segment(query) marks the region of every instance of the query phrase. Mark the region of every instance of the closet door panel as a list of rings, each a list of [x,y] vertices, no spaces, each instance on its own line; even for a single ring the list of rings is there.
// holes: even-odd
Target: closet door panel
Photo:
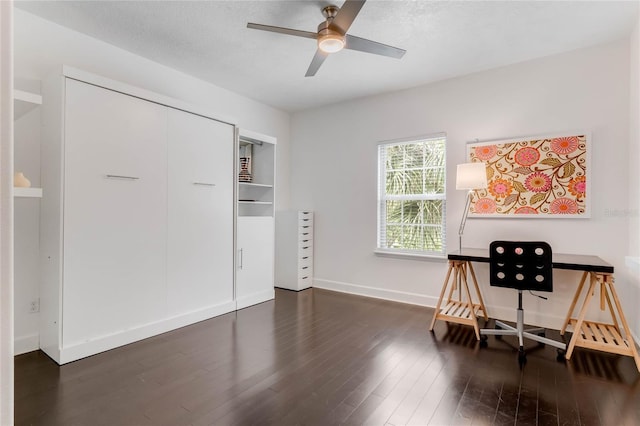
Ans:
[[[245,217],[238,217],[237,228],[237,243],[238,253],[236,287],[236,295],[239,309],[268,299],[263,296],[269,293],[269,298],[273,298],[274,284],[274,217]]]
[[[233,240],[234,130],[233,126],[182,111],[170,109],[168,113],[169,166],[168,193],[168,303],[170,314],[182,313],[233,302]]]
[[[166,313],[166,184],[167,160],[166,123],[167,107],[73,80],[66,79],[64,194],[63,347],[157,321]]]

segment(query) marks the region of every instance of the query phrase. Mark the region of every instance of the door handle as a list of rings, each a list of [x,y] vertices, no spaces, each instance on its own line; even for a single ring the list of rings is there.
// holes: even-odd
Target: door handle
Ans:
[[[119,175],[107,174],[106,177],[110,179],[118,179],[133,180],[137,180],[141,179],[139,177],[131,176]]]

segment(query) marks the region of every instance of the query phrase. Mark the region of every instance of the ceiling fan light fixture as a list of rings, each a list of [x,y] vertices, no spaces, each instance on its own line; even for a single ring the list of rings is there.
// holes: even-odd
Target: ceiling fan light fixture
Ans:
[[[345,39],[342,35],[335,33],[326,33],[328,34],[323,34],[318,37],[318,48],[326,53],[334,53],[339,51],[343,49],[345,45]]]

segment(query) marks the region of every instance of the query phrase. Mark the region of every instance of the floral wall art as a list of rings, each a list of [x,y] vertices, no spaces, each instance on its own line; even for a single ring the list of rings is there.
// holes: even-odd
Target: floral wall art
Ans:
[[[469,162],[484,162],[486,167],[488,187],[474,192],[472,196],[470,214],[476,217],[569,217],[578,218],[589,217],[589,186],[588,136],[584,133],[523,138],[507,140],[469,143],[467,147]]]

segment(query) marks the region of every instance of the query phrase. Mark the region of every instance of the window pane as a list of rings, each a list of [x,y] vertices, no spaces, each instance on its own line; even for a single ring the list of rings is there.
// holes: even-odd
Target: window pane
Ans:
[[[422,168],[424,164],[424,144],[410,144],[404,146],[405,152],[405,168]]]
[[[427,144],[425,148],[425,166],[444,166],[445,160],[445,146],[444,141],[440,141],[428,144]]]
[[[445,176],[444,169],[436,168],[434,169],[428,169],[424,171],[425,175],[425,193],[433,193],[440,194],[444,193],[445,189]]]
[[[386,248],[391,248],[402,249],[402,226],[390,225],[386,227]]]
[[[402,145],[389,145],[386,150],[386,170],[393,170],[402,169],[404,166],[404,151]]]
[[[402,219],[402,201],[386,201],[386,219],[387,223],[401,223]]]
[[[422,202],[423,223],[428,224],[434,224],[441,225],[443,220],[442,214],[442,210],[443,200],[426,200]]]
[[[386,173],[386,193],[390,195],[396,195],[403,194],[404,188],[404,171],[391,171]]]
[[[404,233],[403,237],[403,245],[405,249],[414,250],[423,250],[423,242],[422,244],[423,236],[421,231],[422,227],[420,226],[404,226],[403,229]]]
[[[417,200],[402,201],[403,216],[402,223],[418,224],[422,224],[421,202]]]
[[[404,187],[404,194],[423,194],[423,170],[409,170],[404,173],[405,178]]]
[[[440,226],[426,226],[423,228],[424,249],[428,251],[433,251],[437,252],[442,250],[442,230]]]

